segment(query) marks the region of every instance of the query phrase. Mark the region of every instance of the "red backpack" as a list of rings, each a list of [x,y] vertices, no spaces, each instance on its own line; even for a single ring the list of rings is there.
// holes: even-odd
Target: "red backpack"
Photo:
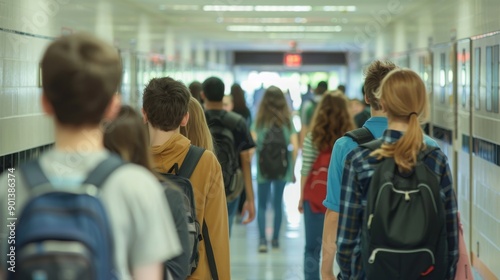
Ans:
[[[307,179],[304,190],[304,201],[308,201],[311,207],[311,210],[315,213],[326,213],[326,207],[322,205],[326,197],[328,170],[330,162],[332,149],[331,148],[327,148],[318,155],[308,176]]]

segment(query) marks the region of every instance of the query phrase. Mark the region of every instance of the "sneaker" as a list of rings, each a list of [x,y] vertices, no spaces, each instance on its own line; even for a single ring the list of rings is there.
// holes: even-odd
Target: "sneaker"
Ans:
[[[267,245],[267,241],[265,239],[261,239],[260,242],[259,247],[258,249],[260,253],[264,253],[268,251]]]
[[[272,247],[276,249],[279,248],[279,241],[277,239],[273,239],[275,240],[272,240]]]

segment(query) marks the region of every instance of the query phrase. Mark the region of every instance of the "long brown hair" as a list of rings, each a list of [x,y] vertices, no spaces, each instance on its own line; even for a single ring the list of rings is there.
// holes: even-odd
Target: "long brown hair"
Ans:
[[[419,75],[408,69],[396,69],[389,73],[383,80],[379,91],[375,94],[380,100],[382,107],[386,110],[389,121],[394,120],[408,123],[408,129],[396,143],[392,144],[383,144],[381,148],[376,150],[371,154],[380,159],[384,157],[393,157],[397,165],[402,172],[410,172],[416,164],[419,151],[425,148],[423,140],[423,132],[421,128],[419,119],[422,121],[426,119],[428,114],[428,100],[425,86]]]
[[[289,107],[282,90],[275,86],[270,86],[265,92],[258,110],[256,121],[256,128],[260,128],[276,126],[282,127],[286,126],[291,129],[291,115]]]
[[[116,118],[111,122],[105,125],[104,136],[104,146],[109,150],[118,154],[126,161],[140,165],[146,168],[155,174],[159,178],[161,178],[153,169],[152,161],[149,147],[147,127],[143,123],[139,113],[129,106],[122,106]]]
[[[245,99],[245,95],[243,90],[239,84],[233,84],[231,87],[230,95],[232,96],[233,102],[233,111],[239,112],[243,112],[247,110],[248,110]]]
[[[189,120],[186,126],[180,128],[180,133],[189,139],[193,145],[198,146],[210,151],[214,152],[214,148],[213,139],[208,126],[203,108],[196,98],[191,97],[189,101],[188,109],[189,115]]]
[[[344,94],[340,90],[335,90],[324,94],[316,110],[311,123],[311,133],[313,145],[320,151],[327,149],[331,149],[336,140],[341,137],[347,132],[355,128],[351,115],[349,114],[348,101]]]

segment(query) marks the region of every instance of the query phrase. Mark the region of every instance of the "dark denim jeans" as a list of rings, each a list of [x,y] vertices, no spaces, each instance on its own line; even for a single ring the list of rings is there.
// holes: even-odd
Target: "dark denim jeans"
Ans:
[[[309,202],[305,201],[303,206],[304,210],[305,236],[304,268],[305,280],[320,280],[320,255],[322,243],[322,238],[324,223],[325,213],[316,213],[312,212],[310,207]]]
[[[274,223],[273,240],[278,240],[282,219],[282,206],[283,194],[286,183],[286,181],[277,180],[273,180],[258,184],[258,211],[257,218],[258,222],[260,239],[266,239],[265,231],[266,215],[267,204],[271,190],[272,186],[274,195],[273,198],[274,219]]]

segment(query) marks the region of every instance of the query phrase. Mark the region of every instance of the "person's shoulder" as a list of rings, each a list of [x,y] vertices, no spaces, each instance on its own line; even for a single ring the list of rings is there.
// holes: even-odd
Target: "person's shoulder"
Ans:
[[[424,134],[424,140],[425,144],[433,147],[439,147],[438,143],[435,140],[429,136]]]
[[[130,163],[126,163],[110,175],[109,179],[105,182],[104,188],[108,188],[111,192],[120,192],[125,194],[136,195],[143,193],[147,193],[150,189],[157,189],[161,188],[161,185],[156,177],[150,171],[143,167],[135,164]]]
[[[333,153],[339,155],[344,155],[344,156],[357,147],[358,147],[358,145],[351,137],[347,136],[342,136],[336,140],[334,144]]]

